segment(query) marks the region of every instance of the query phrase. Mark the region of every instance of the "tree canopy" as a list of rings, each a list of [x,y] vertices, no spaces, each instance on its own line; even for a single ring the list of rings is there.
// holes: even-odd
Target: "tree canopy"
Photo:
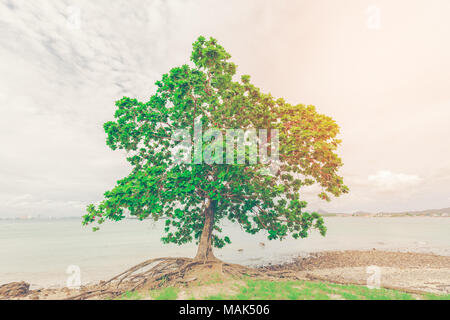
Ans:
[[[162,239],[164,243],[182,244],[196,240],[200,243],[197,258],[213,258],[211,245],[219,248],[232,241],[222,233],[219,221],[226,219],[238,224],[247,232],[253,234],[265,229],[270,240],[284,238],[290,235],[295,238],[305,238],[314,227],[324,236],[326,231],[322,217],[318,214],[306,212],[306,202],[301,200],[301,187],[315,184],[320,185],[322,190],[318,196],[325,200],[330,200],[330,196],[338,196],[349,191],[337,172],[343,163],[336,153],[340,140],[336,138],[340,129],[332,118],[318,113],[314,106],[292,105],[263,92],[252,84],[248,75],[236,76],[236,64],[230,61],[231,56],[214,38],[199,37],[193,45],[190,65],[186,64],[172,69],[156,83],[156,91],[146,103],[125,96],[116,102],[115,120],[104,123],[108,146],[113,150],[122,149],[127,152],[127,159],[132,167],[130,174],[118,181],[116,186],[104,194],[104,200],[97,205],[89,205],[82,221],[85,225],[93,222],[102,223],[106,220],[122,220],[127,213],[141,219],[165,219],[165,233]],[[213,128],[223,132],[228,129],[266,129],[278,132],[278,166],[276,172],[269,174],[261,170],[269,167],[270,163],[236,163],[178,162],[173,155],[174,148],[180,142],[173,138],[177,130],[186,130],[193,137],[196,118],[200,120],[203,132]],[[205,152],[215,140],[203,137],[201,151]],[[225,153],[216,153],[215,157],[224,159]],[[245,159],[249,159],[249,152],[245,150]]]

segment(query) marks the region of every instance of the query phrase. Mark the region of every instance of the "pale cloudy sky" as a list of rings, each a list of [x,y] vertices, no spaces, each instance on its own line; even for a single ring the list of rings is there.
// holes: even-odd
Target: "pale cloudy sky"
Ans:
[[[267,0],[212,1],[188,0],[121,1],[101,0],[92,1],[0,0],[0,216],[35,215],[83,215],[86,204],[100,200],[103,193],[129,172],[123,154],[107,149],[102,124],[111,119],[115,108],[114,101],[125,95],[146,99],[153,93],[155,81],[171,68],[188,62],[192,43],[199,35],[214,36],[231,53],[240,73],[250,74],[255,84],[267,91],[292,103],[315,104],[319,111],[334,117],[341,127],[343,143],[340,152],[345,164],[341,171],[352,192],[330,203],[320,202],[309,190],[304,197],[313,207],[335,212],[372,211],[394,211],[450,207],[450,18],[450,1],[446,0]]]

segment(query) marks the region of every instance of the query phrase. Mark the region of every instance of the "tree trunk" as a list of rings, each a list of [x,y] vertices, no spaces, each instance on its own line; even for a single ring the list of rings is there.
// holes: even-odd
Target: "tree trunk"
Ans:
[[[204,212],[205,219],[204,221],[204,225],[200,239],[196,256],[195,256],[194,260],[206,261],[210,261],[217,260],[213,253],[212,246],[212,233],[214,225],[214,215],[216,204],[215,200],[207,199],[208,203],[206,208]]]

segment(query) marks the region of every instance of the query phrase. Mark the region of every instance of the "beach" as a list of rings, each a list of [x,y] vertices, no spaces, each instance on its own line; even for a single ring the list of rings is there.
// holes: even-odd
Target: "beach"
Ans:
[[[299,276],[311,280],[317,280],[343,284],[351,284],[368,285],[370,276],[378,272],[379,280],[378,287],[398,289],[408,292],[427,292],[441,294],[450,294],[450,256],[441,256],[433,254],[405,252],[383,251],[373,249],[368,251],[344,251],[322,252],[311,255],[307,258],[299,258],[291,263],[270,267],[275,270],[290,269],[297,271]]]
[[[280,286],[292,284],[292,280],[297,280],[298,286],[317,286],[320,291],[332,289],[328,298],[337,299],[354,299],[355,297],[345,292],[341,294],[328,286],[342,285],[342,288],[348,287],[357,292],[361,292],[361,288],[375,289],[375,294],[380,293],[380,288],[387,291],[381,291],[383,298],[387,294],[410,299],[448,299],[450,295],[450,256],[441,256],[433,254],[403,252],[381,251],[374,249],[368,251],[330,251],[311,254],[306,257],[298,257],[288,263],[252,268],[259,273],[258,277],[246,278],[257,283],[262,278],[277,282]],[[165,289],[171,289],[174,293],[170,299],[185,299],[213,297],[236,292],[236,287],[248,281],[238,277],[227,277],[220,262],[217,263],[218,268],[208,264],[200,277],[191,275],[175,286],[170,285]],[[0,287],[0,299],[42,300],[79,299],[101,299],[109,297],[101,293],[112,287],[104,287],[105,281],[76,288],[37,288],[30,290],[29,284],[22,282],[15,282]],[[150,288],[145,286],[138,291],[122,291],[114,298],[139,299],[152,299]],[[375,270],[378,274],[378,282],[373,283],[368,280]],[[374,292],[365,290],[367,297],[374,298]],[[287,274],[280,278],[273,278],[273,274]]]
[[[162,224],[149,221],[126,220],[121,222],[102,225],[101,231],[93,233],[90,228],[82,227],[79,219],[33,221],[0,221],[0,255],[3,257],[0,262],[0,284],[16,281],[25,281],[31,284],[32,289],[65,287],[70,274],[66,273],[70,265],[79,267],[82,285],[86,285],[107,279],[145,260],[162,256],[177,257],[192,257],[197,247],[193,244],[183,246],[163,245],[159,239],[162,235]],[[235,225],[225,225],[224,230],[231,238],[232,244],[220,250],[215,251],[217,257],[224,261],[250,266],[268,266],[292,262],[299,258],[305,258],[323,252],[361,251],[410,252],[450,257],[450,219],[443,217],[404,217],[400,218],[334,217],[325,218],[328,232],[326,237],[322,237],[315,231],[308,238],[299,240],[289,239],[282,241],[267,241],[265,234],[248,235]],[[339,268],[363,268],[364,266],[354,266],[343,264]],[[323,277],[327,268],[323,268],[315,274]],[[364,269],[344,270],[361,273],[366,273]]]

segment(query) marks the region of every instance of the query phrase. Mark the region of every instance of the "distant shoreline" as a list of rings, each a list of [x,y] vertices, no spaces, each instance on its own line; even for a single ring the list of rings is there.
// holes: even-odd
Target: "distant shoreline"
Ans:
[[[371,218],[378,217],[376,218],[391,217],[428,217],[433,218],[435,217],[440,218],[445,217],[450,218],[450,209],[449,212],[437,213],[398,213],[318,213],[324,217],[364,217]],[[69,217],[0,217],[0,221],[46,221],[69,220],[81,220],[81,216],[71,216]],[[138,218],[130,217],[125,217],[124,220],[139,220]]]
[[[371,213],[361,213],[347,214],[325,213],[326,214],[321,214],[321,216],[326,217],[362,217],[375,218],[394,217],[406,217],[404,218],[413,217],[428,217],[432,218],[437,217],[437,218],[446,217],[450,217],[450,214],[446,213],[440,214],[422,214],[400,213],[379,213],[375,214]]]

